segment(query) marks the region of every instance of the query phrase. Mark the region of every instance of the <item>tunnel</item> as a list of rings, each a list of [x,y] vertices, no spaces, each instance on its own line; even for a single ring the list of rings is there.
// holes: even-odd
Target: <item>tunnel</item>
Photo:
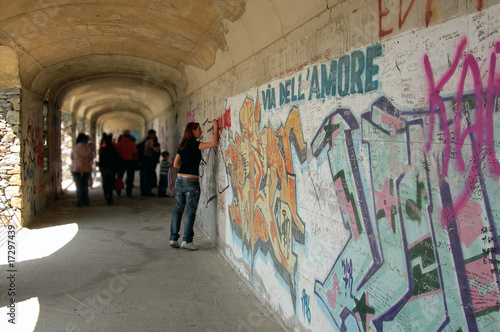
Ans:
[[[500,51],[500,1],[496,0],[309,0],[222,0],[182,1],[178,0],[3,1],[0,16],[0,238],[3,273],[8,271],[8,245],[18,233],[40,223],[47,211],[61,200],[73,200],[70,153],[80,132],[87,134],[96,152],[104,133],[117,138],[128,130],[139,143],[154,129],[162,151],[168,151],[173,161],[187,123],[198,122],[203,130],[203,142],[219,136],[218,146],[203,151],[199,172],[201,191],[195,222],[211,244],[284,329],[298,331],[436,330],[497,331],[500,317],[500,238],[498,232],[500,208],[494,198],[500,191],[500,138],[498,58]]]

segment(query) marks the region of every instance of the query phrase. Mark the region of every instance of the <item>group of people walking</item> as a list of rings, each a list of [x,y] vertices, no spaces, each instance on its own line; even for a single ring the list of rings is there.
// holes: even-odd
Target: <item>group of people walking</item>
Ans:
[[[171,173],[168,151],[161,153],[155,130],[150,130],[145,140],[136,145],[134,137],[127,131],[119,138],[117,143],[113,142],[113,135],[103,133],[99,151],[99,168],[101,173],[104,196],[108,205],[113,204],[113,189],[121,195],[121,188],[116,188],[115,183],[123,180],[125,173],[127,174],[125,190],[127,196],[132,196],[135,171],[140,169],[140,184],[142,196],[157,196],[152,193],[153,187],[158,187],[158,197],[167,197],[168,177]],[[171,222],[170,239],[169,245],[173,248],[182,248],[190,250],[198,250],[193,241],[194,233],[193,228],[200,195],[199,172],[199,166],[202,159],[201,150],[218,146],[218,127],[217,120],[212,120],[214,132],[210,142],[201,142],[202,130],[199,123],[189,122],[186,127],[173,162],[173,167],[178,169],[177,177],[175,181],[175,205]],[[88,194],[89,182],[91,178],[92,164],[95,157],[95,153],[86,134],[80,133],[72,150],[71,155],[72,163],[71,170],[77,191],[77,206],[82,207],[90,204]],[[185,211],[184,235],[180,246],[179,241],[180,224]],[[160,160],[160,155],[162,159],[160,167],[160,177],[159,182],[156,175],[157,164]]]
[[[89,206],[88,189],[90,185],[94,159],[98,158],[98,167],[101,174],[102,186],[105,199],[109,205],[113,204],[113,190],[120,196],[123,188],[127,197],[132,195],[136,170],[140,170],[140,187],[142,196],[157,196],[152,193],[152,189],[158,187],[158,196],[166,197],[166,188],[163,174],[168,175],[170,165],[168,152],[160,153],[160,147],[154,130],[150,130],[146,139],[136,145],[134,137],[127,130],[114,143],[112,134],[103,133],[97,155],[90,141],[89,136],[83,133],[79,134],[71,153],[72,166],[71,171],[77,191],[77,207]],[[156,169],[162,155],[163,157],[159,182],[156,173]]]

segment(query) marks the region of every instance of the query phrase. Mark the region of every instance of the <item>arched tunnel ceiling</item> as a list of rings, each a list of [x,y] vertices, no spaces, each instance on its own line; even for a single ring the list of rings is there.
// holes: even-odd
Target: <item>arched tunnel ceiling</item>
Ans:
[[[129,112],[139,114],[146,120],[163,112],[171,106],[173,101],[170,94],[166,93],[165,89],[143,80],[123,77],[102,77],[87,80],[76,83],[63,89],[59,94],[59,103],[63,110],[71,110],[75,113],[77,117],[83,117],[89,119],[95,119],[96,115],[102,115],[103,111],[116,112]]]
[[[131,112],[139,115],[147,121],[183,96],[188,86],[198,86],[226,71],[340,0],[98,0],[19,0],[3,2],[0,14],[0,45],[10,46],[18,54],[19,80],[21,87],[41,96],[50,91],[49,97],[59,104],[63,111],[74,112],[89,119],[109,111]],[[217,63],[216,58],[222,51],[224,60]]]
[[[106,132],[110,133],[122,132],[120,131],[127,130],[140,132],[145,124],[141,115],[135,113],[115,111],[116,112],[107,112],[105,111],[101,114],[97,114],[97,119],[96,124],[102,127],[102,128],[106,128]]]

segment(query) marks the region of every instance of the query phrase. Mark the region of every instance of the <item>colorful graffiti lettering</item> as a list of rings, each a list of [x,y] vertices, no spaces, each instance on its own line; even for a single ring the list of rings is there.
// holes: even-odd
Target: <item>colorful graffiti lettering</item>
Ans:
[[[490,243],[489,251],[485,252],[482,230],[490,230],[489,238],[497,238],[497,231],[492,216],[486,187],[481,196],[469,198],[459,213],[450,212],[448,227],[444,228],[433,222],[433,212],[440,203],[433,197],[431,172],[438,171],[431,168],[429,158],[436,167],[442,157],[441,153],[430,154],[409,144],[420,138],[425,118],[432,110],[402,110],[384,96],[375,99],[368,111],[361,113],[361,125],[349,108],[339,108],[324,120],[311,144],[313,155],[317,158],[326,153],[330,162],[332,180],[336,185],[344,226],[351,233],[325,280],[316,280],[315,293],[323,302],[336,326],[341,330],[359,329],[366,331],[372,327],[379,331],[388,324],[397,329],[417,328],[418,320],[409,319],[417,309],[426,318],[425,327],[430,330],[439,330],[448,325],[456,329],[477,330],[485,316],[499,318],[499,297],[496,242]],[[437,195],[443,204],[453,200],[450,195],[460,183],[449,184],[442,178]],[[359,168],[358,160],[369,159],[370,169]],[[477,94],[469,94],[464,99],[477,97]],[[479,181],[484,181],[479,169]],[[489,255],[486,265],[482,259]],[[332,137],[333,123],[336,135]],[[456,319],[451,323],[451,313]],[[464,327],[457,322],[465,322]],[[449,102],[445,97],[443,103]]]
[[[490,173],[497,179],[500,175],[500,166],[494,149],[493,110],[496,98],[500,92],[500,80],[495,78],[496,53],[500,53],[500,43],[495,43],[495,49],[491,55],[485,104],[483,97],[484,91],[479,68],[476,58],[471,54],[466,54],[463,58],[463,64],[456,96],[456,101],[452,106],[453,110],[449,110],[443,98],[439,93],[448,82],[458,69],[462,55],[467,45],[467,40],[465,37],[459,44],[451,66],[436,83],[428,56],[424,55],[424,64],[428,80],[429,88],[430,113],[429,139],[425,151],[430,152],[434,130],[434,122],[435,114],[439,109],[440,121],[440,126],[443,132],[445,148],[443,152],[444,156],[441,172],[441,178],[447,178],[450,160],[452,156],[456,163],[459,174],[465,174],[465,164],[462,151],[466,140],[470,140],[473,152],[472,162],[466,177],[471,180],[453,204],[445,205],[443,209],[451,209],[453,213],[443,214],[443,223],[446,227],[453,216],[460,212],[467,203],[471,188],[475,188],[478,180],[482,162],[486,159]],[[472,77],[475,93],[473,98],[464,98],[464,85],[469,70]],[[467,127],[462,132],[463,120],[467,121]],[[452,113],[452,119],[447,118],[448,113]],[[469,107],[462,109],[464,102]],[[474,124],[471,123],[473,116],[475,120]]]
[[[379,66],[373,61],[377,58],[381,57],[383,53],[383,48],[379,43],[366,48],[366,51],[359,50],[355,50],[348,54],[344,54],[340,58],[331,60],[329,64],[316,65],[293,77],[280,82],[277,87],[270,84],[261,92],[263,111],[275,109],[278,105],[281,107],[293,103],[315,99],[329,98],[338,96],[345,97],[355,94],[360,94],[375,91],[379,88],[379,82],[377,78],[379,71]]]
[[[258,101],[254,107],[254,101],[247,97],[239,113],[241,134],[233,137],[232,132],[228,132],[228,146],[225,152],[226,168],[234,198],[228,209],[233,229],[251,254],[252,263],[258,251],[271,254],[276,268],[282,278],[288,285],[294,304],[296,297],[296,277],[297,259],[292,243],[304,244],[305,227],[296,210],[296,186],[293,166],[292,147],[301,162],[305,161],[306,146],[303,140],[298,112],[296,108],[292,109],[285,124],[274,131],[270,124],[260,130],[260,107]]]
[[[226,191],[224,213],[231,221],[232,240],[241,239],[242,256],[249,261],[253,280],[274,273],[285,291],[292,296],[296,323],[315,329],[327,319],[334,331],[414,331],[493,331],[500,318],[500,236],[498,232],[499,207],[494,198],[499,197],[500,159],[500,83],[497,66],[500,44],[493,39],[499,28],[485,12],[470,15],[470,41],[462,37],[464,29],[441,30],[431,27],[433,34],[413,32],[421,40],[413,43],[414,35],[366,48],[366,52],[354,50],[322,64],[312,65],[294,76],[265,84],[257,93],[257,103],[247,96],[239,112],[239,127],[227,131],[223,155],[230,189]],[[411,0],[390,2],[390,6],[399,6],[399,21],[386,18],[394,8],[387,8],[389,1],[379,0],[381,38],[414,19],[415,10],[425,10],[426,25],[439,9],[430,0],[421,3]],[[267,266],[253,264],[256,256],[266,259]],[[288,304],[272,303],[271,303],[288,314]],[[382,89],[382,85],[393,88],[389,97]],[[299,107],[308,120],[300,123]],[[322,185],[324,196],[317,195],[317,184]],[[316,206],[334,209],[316,212]],[[304,219],[306,213],[312,210],[311,220]],[[336,253],[322,255],[325,248]],[[369,63],[383,54],[381,61]],[[464,21],[460,16],[454,23]]]

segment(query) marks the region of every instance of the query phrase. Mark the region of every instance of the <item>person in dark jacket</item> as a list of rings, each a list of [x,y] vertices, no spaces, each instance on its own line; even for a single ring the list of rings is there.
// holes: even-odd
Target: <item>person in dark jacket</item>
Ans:
[[[108,135],[104,132],[102,137],[101,144],[99,152],[99,166],[101,174],[103,191],[107,204],[109,205],[113,204],[113,192],[116,174],[116,172],[121,168],[120,164],[121,158],[117,150],[112,141],[112,134]]]
[[[159,159],[160,147],[157,143],[156,131],[152,129],[148,131],[146,139],[137,145],[139,153],[140,167],[140,180],[141,196],[151,197],[156,196],[152,191],[153,188],[156,187],[156,169]],[[138,147],[142,145],[141,149]]]

